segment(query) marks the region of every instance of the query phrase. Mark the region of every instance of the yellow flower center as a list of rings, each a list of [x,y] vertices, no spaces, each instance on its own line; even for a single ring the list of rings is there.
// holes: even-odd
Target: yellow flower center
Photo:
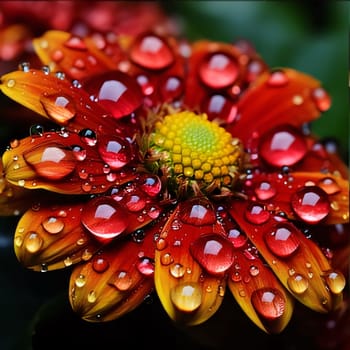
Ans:
[[[192,112],[185,111],[165,116],[162,121],[156,123],[154,132],[151,136],[151,153],[158,156],[158,168],[169,177],[173,179],[178,186],[199,185],[196,187],[205,192],[224,186],[230,188],[238,177],[242,161],[243,153],[241,143],[223,128],[217,124],[208,120],[206,114],[198,115]]]

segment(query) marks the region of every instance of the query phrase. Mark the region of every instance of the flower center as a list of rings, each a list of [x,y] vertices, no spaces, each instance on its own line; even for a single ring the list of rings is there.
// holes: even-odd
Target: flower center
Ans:
[[[188,186],[206,193],[224,187],[231,188],[239,175],[243,156],[242,146],[239,140],[231,136],[231,134],[217,124],[208,120],[206,114],[198,115],[192,112],[184,111],[166,116],[160,121],[155,124],[155,131],[151,134],[150,147],[150,153],[156,159],[157,167],[168,179],[168,185],[180,187],[187,189]]]

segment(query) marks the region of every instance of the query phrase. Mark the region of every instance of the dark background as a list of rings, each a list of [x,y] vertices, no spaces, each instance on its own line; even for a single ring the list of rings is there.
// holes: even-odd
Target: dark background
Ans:
[[[278,336],[267,336],[249,322],[229,295],[217,314],[204,326],[195,328],[190,332],[175,327],[162,310],[156,297],[122,319],[106,324],[89,324],[80,320],[71,312],[67,297],[69,271],[42,273],[27,271],[17,263],[12,248],[12,238],[17,218],[0,218],[0,350],[59,349],[117,349],[132,346],[147,348],[151,346],[166,349],[204,349],[236,348],[242,343],[245,349],[301,349],[316,350],[320,347],[314,342],[313,335],[296,330],[299,321],[297,312],[284,333]],[[204,38],[232,42],[241,38],[249,39],[271,67],[288,66],[305,72],[321,80],[333,99],[332,108],[319,120],[314,123],[313,130],[322,137],[332,137],[338,140],[342,156],[347,160],[349,132],[348,79],[348,3],[340,1],[317,1],[295,2],[273,1],[170,1],[162,3],[165,9],[182,23],[183,30],[191,40]],[[8,134],[12,127],[1,126],[1,144],[12,136]]]

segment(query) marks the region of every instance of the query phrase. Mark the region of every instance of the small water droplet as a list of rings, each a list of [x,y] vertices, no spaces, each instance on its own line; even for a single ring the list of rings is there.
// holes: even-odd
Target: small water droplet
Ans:
[[[254,265],[252,265],[251,267],[250,265],[249,271],[250,275],[255,277],[256,276],[258,275],[260,271],[258,267]]]
[[[65,258],[63,262],[66,267],[71,266],[73,263],[72,259],[70,257],[66,257],[68,258]]]
[[[99,273],[102,273],[106,271],[109,267],[109,263],[107,259],[103,257],[99,256],[96,256],[93,258],[92,265],[93,270]]]
[[[330,108],[331,104],[331,99],[329,95],[323,88],[319,87],[314,90],[313,90],[311,95],[316,105],[316,107],[320,110],[318,111],[324,112],[328,110]]]
[[[93,303],[96,302],[97,298],[96,292],[92,290],[92,291],[89,292],[87,296],[87,299],[89,303]]]
[[[257,198],[261,200],[267,200],[272,198],[276,195],[277,191],[275,187],[273,187],[270,183],[266,181],[262,181],[256,186],[254,190],[256,195],[257,195]]]
[[[268,86],[273,87],[282,87],[288,84],[289,80],[288,75],[287,77],[286,73],[281,70],[276,70],[272,72],[267,82]]]
[[[132,280],[131,276],[125,271],[117,271],[110,280],[109,283],[110,284],[117,288],[117,289],[121,291],[125,291],[129,289],[131,286],[133,281]]]
[[[52,234],[57,234],[61,232],[64,228],[64,224],[63,220],[55,217],[47,217],[42,223],[43,228],[49,233]]]
[[[289,287],[292,291],[293,292],[297,294],[301,294],[305,292],[308,289],[309,283],[307,278],[301,274],[295,274],[295,273],[289,277],[287,281],[287,283]]]
[[[40,235],[33,231],[31,231],[27,233],[25,237],[24,242],[25,247],[28,252],[33,254],[38,252],[41,248],[44,242]]]
[[[185,223],[197,226],[210,225],[216,223],[216,217],[215,212],[213,208],[207,200],[202,199],[198,198],[194,198],[194,199],[184,202],[180,210],[179,214],[179,218]]]
[[[164,253],[166,254],[162,254],[160,258],[161,263],[166,266],[171,264],[174,261],[173,258],[170,253]]]
[[[137,268],[139,272],[146,276],[150,276],[154,274],[154,264],[153,260],[147,257],[141,257],[139,262],[137,264]]]
[[[83,287],[86,283],[86,276],[82,274],[80,274],[75,280],[75,285],[79,288]]]
[[[340,294],[344,289],[346,284],[346,280],[344,276],[341,272],[337,271],[333,271],[329,273],[325,276],[325,278],[326,282],[333,294]]]
[[[95,132],[93,130],[89,129],[82,129],[79,133],[79,135],[84,143],[85,143],[90,146],[92,146],[96,145],[97,141],[97,136]]]
[[[245,212],[246,219],[251,223],[260,225],[268,221],[270,217],[270,213],[266,210],[264,205],[259,204],[251,203],[247,208]]]
[[[278,318],[282,316],[285,310],[286,301],[281,292],[276,289],[270,288],[262,288],[255,290],[252,294],[251,301],[254,308],[258,314],[265,318],[269,320],[273,320]]]
[[[180,278],[184,276],[186,270],[183,265],[179,263],[174,263],[176,264],[172,264],[169,269],[171,275],[175,278]]]
[[[318,187],[319,187],[325,191],[328,195],[334,194],[340,192],[341,188],[340,187],[334,179],[330,177],[325,177],[317,182]]]
[[[170,296],[171,300],[176,307],[180,310],[186,312],[192,312],[198,308],[201,304],[202,300],[202,292],[200,288],[197,283],[185,283],[183,284],[178,284],[170,290]]]

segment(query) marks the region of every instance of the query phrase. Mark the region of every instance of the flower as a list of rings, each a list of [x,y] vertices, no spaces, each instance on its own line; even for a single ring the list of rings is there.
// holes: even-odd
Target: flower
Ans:
[[[342,309],[348,262],[335,256],[329,248],[331,239],[339,239],[338,230],[346,231],[348,222],[348,170],[339,157],[326,148],[307,126],[330,107],[330,97],[317,80],[308,75],[290,68],[270,69],[250,44],[243,41],[232,44],[204,40],[190,43],[181,38],[152,31],[131,35],[94,33],[82,36],[63,31],[52,30],[33,40],[33,45],[44,66],[37,70],[24,61],[19,69],[2,76],[0,88],[5,95],[46,118],[42,125],[33,125],[30,137],[13,140],[2,157],[3,169],[1,204],[6,214],[13,195],[26,196],[15,210],[23,213],[15,230],[14,245],[18,261],[34,271],[45,271],[68,267],[72,270],[69,286],[69,300],[74,311],[87,321],[100,322],[116,319],[140,305],[153,291],[157,293],[166,312],[174,321],[189,325],[201,324],[215,314],[229,291],[252,322],[267,333],[280,333],[291,319],[295,301],[317,312],[325,313]],[[34,204],[28,201],[32,192],[36,194]]]

